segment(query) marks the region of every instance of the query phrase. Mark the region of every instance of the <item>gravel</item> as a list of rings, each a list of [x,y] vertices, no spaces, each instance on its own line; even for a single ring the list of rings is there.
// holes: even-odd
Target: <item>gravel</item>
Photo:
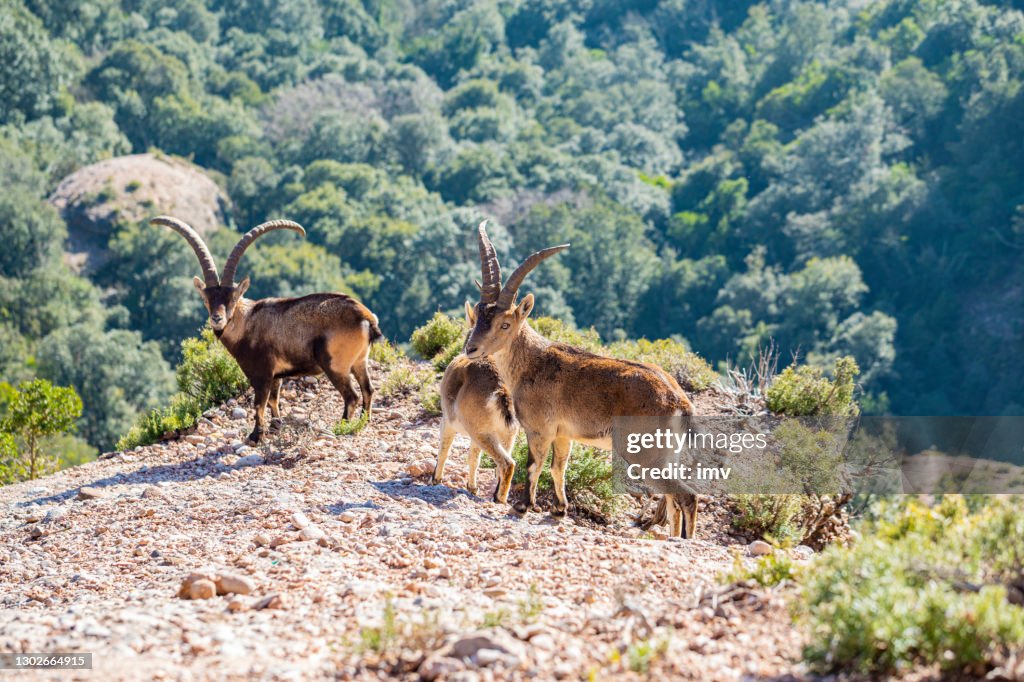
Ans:
[[[229,467],[222,461],[245,426],[233,420],[234,411],[251,406],[251,395],[208,413],[191,435],[118,454],[35,481],[0,489],[0,652],[92,651],[96,679],[357,679],[402,676],[412,679],[518,679],[641,678],[637,652],[646,647],[655,651],[645,665],[653,678],[725,680],[805,674],[797,662],[803,640],[790,621],[784,594],[750,590],[726,599],[716,579],[747,544],[728,535],[720,508],[709,500],[696,540],[672,543],[650,539],[627,514],[609,525],[537,512],[519,518],[508,505],[493,504],[494,470],[481,469],[479,497],[465,492],[467,439],[457,438],[442,486],[428,484],[433,465],[422,448],[436,444],[439,423],[406,399],[380,400],[372,422],[356,436],[335,437],[330,428],[341,418],[341,399],[325,380],[286,382],[282,395],[283,425]],[[64,671],[35,679],[70,679],[76,674]],[[378,367],[372,376],[379,386],[384,376]]]

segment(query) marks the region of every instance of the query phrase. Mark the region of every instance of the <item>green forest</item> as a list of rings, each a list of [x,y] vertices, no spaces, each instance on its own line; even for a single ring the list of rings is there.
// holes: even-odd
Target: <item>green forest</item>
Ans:
[[[198,335],[206,314],[190,282],[198,263],[180,238],[138,220],[116,219],[102,239],[103,266],[77,275],[63,253],[72,230],[51,199],[59,183],[76,170],[104,159],[147,152],[186,159],[211,176],[229,199],[210,247],[221,260],[241,232],[268,218],[286,217],[304,225],[307,239],[275,233],[250,250],[241,266],[255,297],[340,289],[358,296],[377,314],[386,337],[402,343],[437,310],[457,313],[477,292],[476,224],[485,217],[503,264],[539,248],[569,241],[573,247],[530,276],[539,314],[598,331],[605,340],[674,338],[720,367],[748,365],[770,343],[790,359],[829,369],[840,356],[854,356],[864,411],[927,415],[1019,413],[1024,367],[1018,360],[1024,326],[1024,3],[965,0],[794,1],[688,0],[202,0],[0,0],[0,178],[0,379],[13,386],[36,378],[41,391],[73,386],[82,404],[66,406],[78,429],[61,444],[69,453],[111,448],[141,414],[172,396],[182,340]],[[96,203],[133,190],[131,182],[96,193]]]

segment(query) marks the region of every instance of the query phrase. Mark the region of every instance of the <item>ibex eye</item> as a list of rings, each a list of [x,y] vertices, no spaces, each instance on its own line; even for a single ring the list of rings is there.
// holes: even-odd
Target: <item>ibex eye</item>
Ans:
[[[510,328],[510,323],[506,322],[501,325],[501,329],[504,330],[506,330]]]

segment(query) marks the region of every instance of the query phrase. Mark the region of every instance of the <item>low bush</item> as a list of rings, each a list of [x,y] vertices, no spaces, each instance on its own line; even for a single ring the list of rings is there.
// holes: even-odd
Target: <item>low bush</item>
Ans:
[[[733,510],[732,522],[735,527],[747,533],[781,542],[801,542],[805,530],[800,525],[801,512],[807,496],[798,494],[738,494],[730,498]]]
[[[364,429],[368,423],[369,417],[368,413],[364,413],[355,419],[342,419],[334,426],[333,431],[335,435],[344,436],[356,435]]]
[[[411,347],[422,359],[431,360],[440,352],[462,338],[464,327],[463,323],[438,311],[425,325],[414,330],[410,340]]]
[[[422,391],[424,387],[437,381],[433,371],[428,368],[418,367],[407,360],[394,367],[381,384],[379,392],[385,398],[409,394]]]
[[[601,338],[597,331],[592,327],[586,330],[578,330],[555,318],[547,317],[540,317],[536,318],[529,318],[529,323],[533,329],[549,340],[566,344],[604,355],[607,354],[602,345]]]
[[[658,365],[673,376],[683,388],[689,391],[699,392],[707,389],[720,377],[703,358],[689,350],[685,344],[672,339],[663,339],[655,341],[641,339],[634,341],[619,341],[608,346],[607,351],[612,357]]]
[[[600,521],[608,521],[620,511],[624,503],[622,497],[614,494],[612,482],[613,469],[610,457],[595,448],[573,444],[565,476],[566,496],[577,512]],[[520,435],[515,444],[512,454],[516,466],[513,483],[526,485],[529,454],[526,438]],[[538,483],[538,492],[553,490],[553,480],[547,465],[550,460],[550,452],[545,460],[545,466]]]
[[[854,378],[860,373],[854,358],[843,357],[836,360],[830,381],[820,368],[809,366],[789,367],[773,379],[766,393],[766,403],[769,410],[776,414],[790,416],[854,416],[860,411],[853,399],[854,389]]]
[[[421,406],[424,411],[433,416],[437,416],[441,414],[441,400],[439,388],[439,384],[435,382],[423,384],[420,389],[419,400]]]
[[[461,337],[450,344],[439,352],[433,359],[433,365],[435,370],[440,373],[444,372],[452,361],[462,352],[465,340]]]
[[[790,556],[784,551],[776,551],[758,557],[749,565],[745,563],[740,553],[736,553],[732,570],[722,574],[719,579],[720,583],[727,584],[748,581],[753,581],[763,587],[774,587],[784,582],[796,580],[798,574],[796,566]]]
[[[936,666],[950,673],[982,676],[1024,646],[1024,609],[1021,605],[1021,590],[1024,586],[1024,557],[1019,539],[1024,537],[1024,502],[1017,497],[991,498],[972,513],[962,496],[948,495],[933,507],[913,498],[890,502],[862,532],[864,539],[851,548],[833,547],[823,553],[807,576],[799,605],[799,617],[810,634],[804,656],[822,671],[844,670],[876,675],[898,674],[916,666]]]
[[[117,449],[123,451],[157,442],[168,432],[178,432],[192,427],[204,411],[242,393],[248,385],[247,379],[233,358],[207,327],[199,337],[187,339],[182,342],[182,360],[175,371],[178,390],[168,405],[156,408],[140,416],[134,426],[120,438],[116,445]]]
[[[203,409],[223,402],[238,395],[247,388],[248,382],[243,372],[229,352],[216,338],[210,328],[204,328],[199,337],[186,339],[181,344],[182,360],[176,369],[176,380],[179,392],[204,405]]]
[[[370,346],[369,359],[378,363],[385,369],[392,367],[406,357],[400,348],[396,347],[386,339],[381,339]]]

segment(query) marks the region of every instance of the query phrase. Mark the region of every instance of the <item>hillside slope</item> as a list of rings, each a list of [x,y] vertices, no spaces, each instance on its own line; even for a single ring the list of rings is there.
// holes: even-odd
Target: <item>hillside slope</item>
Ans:
[[[251,418],[248,395],[210,412],[193,434],[0,490],[0,650],[31,652],[93,651],[95,671],[50,673],[51,679],[240,679],[375,678],[401,673],[410,679],[637,678],[653,675],[708,680],[795,673],[801,643],[780,600],[762,593],[717,588],[716,575],[733,564],[733,540],[708,508],[696,541],[646,540],[628,517],[611,526],[533,513],[522,519],[491,501],[493,470],[483,470],[480,497],[464,492],[466,440],[456,441],[444,486],[428,484],[435,457],[438,425],[409,399],[379,400],[373,423],[357,436],[335,437],[329,427],[340,417],[340,400],[325,381],[286,384],[283,395],[284,428],[258,449],[244,447],[239,440]],[[194,571],[235,574],[253,581],[252,594],[190,601],[176,596],[184,578]]]

